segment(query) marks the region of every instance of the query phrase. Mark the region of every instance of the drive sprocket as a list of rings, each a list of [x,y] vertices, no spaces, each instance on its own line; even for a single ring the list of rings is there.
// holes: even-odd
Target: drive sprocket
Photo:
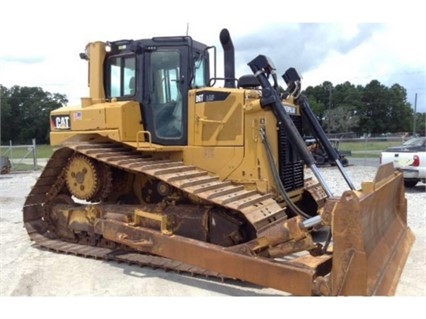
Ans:
[[[112,183],[111,172],[108,166],[97,162],[83,155],[77,154],[71,158],[68,164],[66,172],[66,183],[69,190],[72,195],[79,199],[89,201],[98,201],[107,197],[112,188]]]

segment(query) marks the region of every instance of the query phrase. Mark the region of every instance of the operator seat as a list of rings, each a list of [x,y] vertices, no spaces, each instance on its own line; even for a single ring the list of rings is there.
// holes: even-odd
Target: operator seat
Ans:
[[[182,104],[182,98],[179,90],[178,92],[177,100],[172,100],[164,105],[160,111],[157,115],[157,125],[158,129],[157,131],[160,136],[168,138],[176,138],[181,137],[183,128],[182,125],[182,111],[183,113]]]
[[[241,88],[252,88],[252,89],[261,87],[260,86],[260,84],[258,80],[254,75],[250,74],[251,75],[242,75],[238,80],[238,86]]]

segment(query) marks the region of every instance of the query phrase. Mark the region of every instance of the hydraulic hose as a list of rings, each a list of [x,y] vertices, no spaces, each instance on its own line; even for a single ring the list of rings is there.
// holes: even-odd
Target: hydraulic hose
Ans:
[[[318,215],[313,217],[304,212],[298,207],[294,203],[286,191],[283,185],[274,161],[273,154],[268,140],[264,128],[260,128],[260,134],[262,141],[265,146],[266,153],[268,158],[268,162],[272,172],[274,180],[276,184],[281,195],[289,207],[298,215],[304,218],[303,225],[306,228],[310,228],[319,224],[322,222],[322,218]],[[328,241],[329,242],[331,238],[330,234]]]
[[[265,132],[264,128],[260,128],[260,135],[265,148],[268,159],[269,166],[271,169],[274,180],[276,184],[281,195],[289,207],[297,214],[308,220],[311,216],[302,211],[299,207],[296,206],[289,196],[284,187],[275,164],[271,148]]]
[[[310,168],[317,179],[323,187],[328,196],[332,198],[333,194],[323,178],[315,163],[315,161],[311,153],[309,152],[303,139],[300,135],[292,120],[282,105],[281,100],[276,90],[274,90],[266,75],[267,74],[271,74],[275,77],[275,70],[268,58],[262,55],[260,55],[248,64],[252,70],[263,89],[262,94],[261,106],[270,106],[278,121],[284,124],[284,128],[291,144],[295,147],[297,151],[304,161],[306,165]]]

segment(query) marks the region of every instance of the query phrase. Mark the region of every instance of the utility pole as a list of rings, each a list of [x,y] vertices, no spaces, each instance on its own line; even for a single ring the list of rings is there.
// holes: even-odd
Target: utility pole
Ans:
[[[413,118],[413,136],[415,136],[416,132],[416,121],[417,99],[417,93],[415,93],[414,109]]]
[[[332,85],[329,85],[329,97],[328,114],[328,124],[327,131],[330,136],[331,130],[331,117],[332,99]]]

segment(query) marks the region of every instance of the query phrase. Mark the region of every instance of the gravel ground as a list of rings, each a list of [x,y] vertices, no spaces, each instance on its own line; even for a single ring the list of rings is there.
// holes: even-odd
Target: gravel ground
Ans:
[[[238,282],[222,282],[217,280],[191,277],[164,271],[90,259],[61,254],[57,254],[35,248],[29,240],[22,222],[22,207],[26,196],[35,182],[40,172],[30,172],[17,174],[0,175],[0,202],[1,206],[0,223],[0,234],[1,276],[0,297],[17,296],[105,296],[214,296],[275,296],[286,295],[279,291]],[[408,202],[408,224],[417,237],[409,257],[396,292],[396,296],[426,296],[426,256],[425,252],[426,236],[426,219],[425,215],[426,199],[426,184],[419,184],[414,188],[405,191]],[[376,171],[376,167],[352,165],[345,169],[357,188],[363,181],[372,180]],[[321,170],[333,193],[339,194],[347,187],[336,167],[327,167]],[[8,306],[10,301],[1,298],[1,305]]]

